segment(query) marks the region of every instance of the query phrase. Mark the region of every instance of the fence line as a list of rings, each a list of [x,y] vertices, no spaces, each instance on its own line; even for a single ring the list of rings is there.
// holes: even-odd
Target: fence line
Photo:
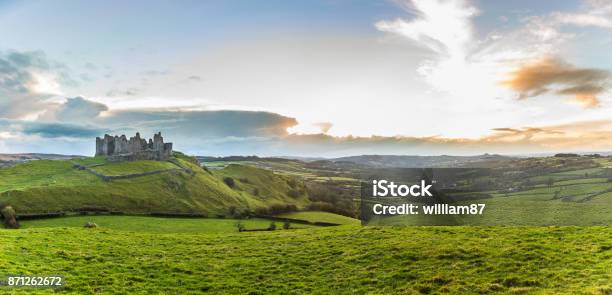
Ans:
[[[98,177],[104,181],[109,181],[121,179],[126,179],[146,176],[164,173],[181,172],[185,172],[193,175],[193,171],[190,169],[182,167],[176,163],[172,162],[181,168],[172,168],[147,172],[121,175],[105,175],[94,170],[89,167],[77,163],[73,163],[73,168],[80,170],[86,171]]]

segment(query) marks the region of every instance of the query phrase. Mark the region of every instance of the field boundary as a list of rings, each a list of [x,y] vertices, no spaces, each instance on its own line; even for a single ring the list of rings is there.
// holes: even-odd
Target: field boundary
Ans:
[[[84,171],[86,171],[96,176],[104,181],[109,181],[123,179],[128,179],[133,178],[153,175],[165,173],[181,172],[185,172],[191,174],[194,172],[191,169],[185,168],[179,165],[178,163],[173,161],[168,161],[181,168],[172,168],[152,171],[140,173],[127,174],[121,175],[106,175],[98,172],[86,166],[77,163],[73,163],[73,168]],[[93,165],[92,167],[101,166],[104,164]]]
[[[320,221],[313,222],[306,220],[281,217],[276,216],[262,215],[255,214],[253,217],[267,219],[275,221],[284,222],[313,225],[320,226],[339,226],[342,225],[337,223],[323,222],[318,222]]]
[[[163,213],[157,212],[137,214],[139,213],[126,213],[115,211],[104,211],[99,209],[94,211],[68,211],[43,213],[21,214],[16,215],[16,220],[31,220],[81,216],[104,216],[115,215],[128,216],[151,217],[176,218],[211,219],[208,215],[200,213]],[[326,222],[312,222],[307,220],[287,218],[264,215],[253,215],[250,217],[265,219],[272,221],[285,222],[325,227],[334,226],[339,226],[342,224]],[[249,231],[268,231],[268,229],[258,229],[256,230],[246,230]],[[226,219],[224,218],[213,218],[214,219]]]

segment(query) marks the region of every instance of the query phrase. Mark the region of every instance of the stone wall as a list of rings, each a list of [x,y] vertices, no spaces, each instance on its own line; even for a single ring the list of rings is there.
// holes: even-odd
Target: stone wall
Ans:
[[[168,160],[172,154],[172,143],[164,143],[161,132],[155,134],[153,139],[148,140],[141,138],[138,132],[135,136],[128,139],[125,135],[117,136],[113,136],[106,134],[103,138],[97,137],[96,140],[96,156],[107,156],[110,161],[148,160]]]

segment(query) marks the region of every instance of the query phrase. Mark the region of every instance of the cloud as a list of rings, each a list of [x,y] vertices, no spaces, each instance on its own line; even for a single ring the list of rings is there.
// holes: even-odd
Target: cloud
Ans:
[[[458,83],[457,75],[461,74],[474,76],[475,80],[487,75],[482,73],[483,69],[478,61],[470,60],[470,56],[474,53],[476,43],[472,19],[479,13],[478,9],[466,1],[422,0],[414,0],[400,2],[407,11],[415,15],[414,19],[406,20],[399,18],[392,21],[383,20],[375,23],[376,28],[381,31],[393,33],[404,37],[434,53],[434,57],[423,62],[418,70],[433,86],[440,90],[454,92],[464,89],[465,84]]]
[[[523,128],[493,128],[494,133],[486,136],[481,140],[486,141],[510,141],[514,142],[523,141],[523,142],[531,140],[535,136],[544,134],[551,135],[561,135],[565,132],[555,130],[551,130],[540,128],[528,127]]]
[[[17,52],[8,52],[10,53],[0,54],[0,117],[9,118],[17,118],[33,111],[38,111],[44,108],[43,102],[47,95],[37,93],[36,89],[37,83],[35,72],[43,72],[48,71],[49,65],[41,52],[27,52],[23,53]]]
[[[400,2],[414,16],[411,20],[399,19],[391,21],[379,21],[375,25],[379,30],[396,34],[430,50],[432,54],[423,61],[417,70],[435,90],[446,92],[456,98],[479,105],[485,101],[497,97],[509,97],[508,91],[499,86],[499,80],[511,70],[516,63],[554,53],[568,37],[549,24],[546,19],[538,17],[530,17],[511,30],[492,31],[479,38],[475,31],[474,18],[481,12],[468,0],[453,1],[435,0],[405,0]]]
[[[109,110],[106,105],[88,100],[81,97],[76,97],[72,98],[68,98],[64,103],[59,105],[53,110],[48,112],[41,118],[49,120],[54,120],[66,122],[88,122],[95,119],[97,117],[103,112]]]
[[[0,119],[0,125],[7,133],[11,134],[13,138],[19,138],[19,134],[26,136],[35,135],[46,138],[92,138],[106,131],[106,129],[79,124],[71,124],[52,122],[44,122],[28,121],[4,119]]]
[[[61,137],[88,138],[93,138],[104,132],[104,129],[83,126],[81,125],[58,123],[31,122],[29,123],[25,123],[22,132],[26,134],[35,135],[52,138]]]
[[[592,9],[600,11],[600,13],[605,13],[612,12],[612,1],[608,0],[585,0],[586,4],[592,8]]]
[[[363,137],[336,137],[323,134],[305,135],[290,135],[282,139],[282,141],[271,146],[283,150],[287,154],[334,157],[339,156],[367,154],[400,154],[439,155],[443,154],[456,155],[470,155],[486,153],[519,154],[570,151],[575,152],[603,151],[612,149],[612,119],[602,120],[580,121],[557,125],[513,128],[494,128],[491,133],[478,138],[411,137],[402,136],[390,137],[379,136]]]
[[[523,65],[512,73],[508,79],[502,82],[502,84],[518,93],[520,99],[524,99],[537,96],[554,90],[556,94],[573,96],[575,101],[581,104],[585,107],[596,107],[600,105],[600,101],[596,96],[605,91],[610,75],[608,71],[598,69],[586,68],[579,68],[565,62],[557,58],[548,57],[543,59],[528,63]]]
[[[467,50],[473,37],[473,31],[471,22],[471,18],[478,14],[478,10],[464,1],[424,0],[415,0],[405,3],[406,7],[414,12],[416,16],[412,21],[406,21],[402,19],[397,19],[393,21],[380,21],[375,24],[378,29],[382,31],[392,32],[407,37],[437,53],[446,55],[452,58],[462,58],[467,54]]]
[[[592,26],[606,28],[612,28],[612,19],[606,16],[596,14],[584,13],[557,13],[553,15],[557,21],[563,24],[570,24],[583,27]]]
[[[39,51],[22,52],[12,51],[0,53],[0,118],[9,118],[13,119],[28,118],[34,118],[53,105],[49,99],[61,93],[61,84],[67,84],[72,85],[75,83],[70,77],[65,66],[49,61],[43,53]]]
[[[414,18],[406,20],[380,21],[375,24],[379,30],[396,34],[430,50],[433,55],[425,60],[417,70],[435,89],[446,92],[457,99],[477,105],[493,98],[511,98],[514,92],[518,92],[521,99],[552,93],[559,95],[572,97],[572,102],[587,108],[595,108],[601,105],[601,94],[607,91],[608,72],[603,70],[577,67],[550,56],[559,56],[567,41],[574,38],[574,33],[562,30],[562,25],[566,24],[583,25],[612,26],[612,4],[608,1],[595,0],[586,2],[582,12],[574,13],[555,12],[540,16],[529,16],[521,19],[516,27],[492,30],[479,38],[474,30],[474,18],[479,12],[472,2],[464,1],[442,1],[405,0],[400,2]]]
[[[111,111],[98,119],[96,123],[118,130],[140,130],[154,132],[158,130],[167,130],[175,135],[186,139],[195,137],[205,139],[224,137],[278,137],[287,135],[287,129],[298,124],[296,119],[269,112],[243,111],[231,111],[227,110],[215,111],[192,111],[142,110],[125,110],[121,111]]]
[[[556,12],[552,14],[553,20],[561,24],[578,26],[583,27],[589,27],[612,28],[612,1],[606,0],[586,0],[583,11],[579,12],[563,13],[565,12]]]
[[[134,110],[105,111],[104,115],[85,119],[84,114],[94,115],[106,107],[78,97],[69,99],[60,110],[73,112],[73,119],[82,119],[72,123],[31,121],[0,119],[0,127],[3,131],[0,135],[0,143],[6,152],[23,152],[25,148],[38,152],[59,152],[69,154],[93,154],[93,139],[105,133],[122,134],[133,134],[138,131],[144,134],[152,134],[161,131],[169,142],[174,142],[176,149],[192,154],[205,155],[246,155],[255,154],[265,156],[291,155],[298,156],[322,156],[331,157],[364,154],[410,154],[433,155],[441,154],[466,155],[489,153],[526,153],[560,151],[590,151],[612,149],[612,120],[586,121],[575,122],[562,125],[513,128],[506,127],[493,129],[491,133],[479,138],[451,138],[435,136],[425,137],[393,136],[333,136],[326,134],[291,134],[286,130],[297,125],[297,119],[270,112],[229,111]],[[320,123],[321,128],[331,127],[331,123]],[[66,142],[74,142],[73,147]]]
[[[330,122],[318,122],[313,124],[316,127],[320,128],[320,131],[325,134],[326,133],[333,127],[333,124]]]

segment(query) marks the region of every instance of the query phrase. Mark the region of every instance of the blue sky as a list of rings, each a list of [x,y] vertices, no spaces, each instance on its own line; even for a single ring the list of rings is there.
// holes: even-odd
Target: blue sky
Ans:
[[[605,139],[612,125],[609,71],[612,67],[612,2],[605,0],[518,1],[412,0],[345,1],[0,1],[0,127],[0,152],[61,152],[71,146],[70,153],[93,154],[92,134],[104,133],[165,132],[178,148],[196,154],[326,155],[333,156],[358,153],[469,154],[485,152],[521,153],[560,150],[612,150],[612,140]]]

